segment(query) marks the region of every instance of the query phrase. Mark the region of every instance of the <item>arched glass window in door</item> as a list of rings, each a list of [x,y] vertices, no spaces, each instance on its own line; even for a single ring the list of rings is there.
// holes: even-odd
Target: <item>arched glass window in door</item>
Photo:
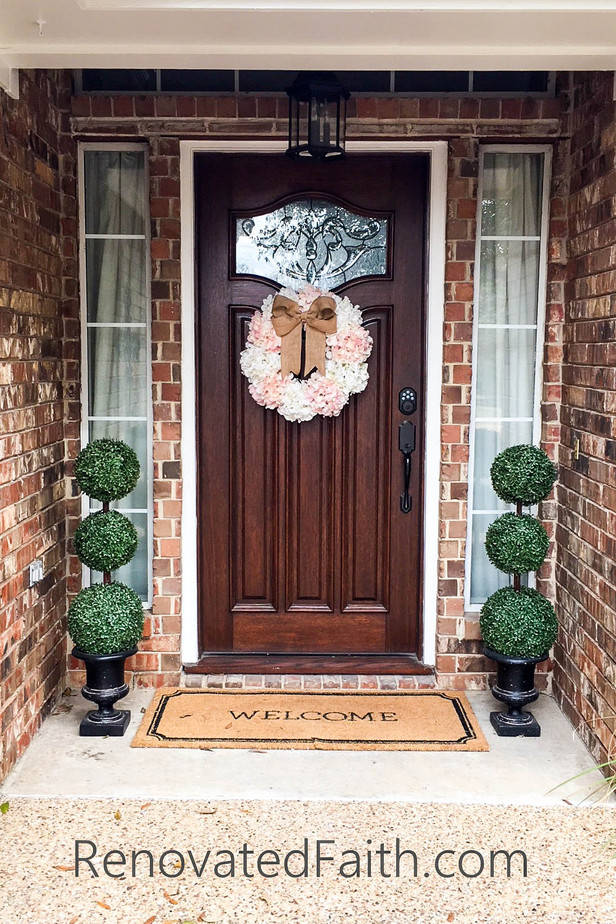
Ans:
[[[303,198],[285,204],[266,214],[235,217],[235,273],[265,277],[281,285],[296,288],[308,282],[325,290],[335,288],[358,278],[388,275],[388,261],[390,221],[387,216],[368,216],[355,213],[334,202],[319,198]]]

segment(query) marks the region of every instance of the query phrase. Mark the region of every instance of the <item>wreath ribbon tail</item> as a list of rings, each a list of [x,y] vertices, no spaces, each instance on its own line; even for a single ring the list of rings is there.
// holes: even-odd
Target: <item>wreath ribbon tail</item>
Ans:
[[[315,369],[324,376],[325,374],[326,333],[312,327],[306,326],[305,363],[305,370],[308,375],[312,369]]]
[[[290,374],[299,375],[301,363],[301,346],[303,326],[299,320],[286,334],[278,335],[282,337],[281,350],[281,375],[283,379]]]
[[[301,340],[302,332],[301,313],[298,303],[278,293],[274,299],[272,307],[272,325],[276,334],[281,338],[281,375],[283,379],[290,374],[299,374],[301,358]]]

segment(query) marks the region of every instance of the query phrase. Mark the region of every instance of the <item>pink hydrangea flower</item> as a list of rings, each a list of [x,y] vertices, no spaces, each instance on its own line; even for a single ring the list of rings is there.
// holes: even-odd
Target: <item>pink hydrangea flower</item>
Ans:
[[[366,360],[371,353],[373,342],[371,337],[365,328],[361,327],[348,330],[342,333],[337,333],[328,341],[331,352],[332,359],[339,362],[352,363],[360,363]]]
[[[267,376],[258,382],[251,382],[249,385],[249,392],[255,401],[260,405],[270,409],[275,409],[280,406],[282,399],[282,395],[284,382],[279,372]]]
[[[269,352],[275,352],[280,351],[281,339],[275,332],[270,320],[265,318],[261,311],[255,311],[250,322],[247,341],[261,347]]]
[[[308,381],[306,387],[306,400],[315,413],[325,416],[338,416],[347,401],[348,396],[336,382],[319,374],[314,374]]]
[[[298,294],[298,304],[301,311],[308,311],[313,301],[321,295],[324,294],[320,289],[310,284],[306,284]]]

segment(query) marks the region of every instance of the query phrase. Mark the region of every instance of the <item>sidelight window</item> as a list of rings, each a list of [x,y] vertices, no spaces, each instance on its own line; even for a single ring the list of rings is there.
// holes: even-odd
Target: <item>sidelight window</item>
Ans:
[[[141,145],[100,145],[84,144],[80,151],[80,254],[82,323],[82,446],[94,439],[107,438],[122,439],[136,451],[141,465],[141,477],[132,493],[111,506],[122,511],[135,524],[140,540],[136,555],[130,563],[114,573],[114,578],[133,587],[145,602],[149,602],[151,585],[152,483],[152,427],[150,365],[149,224],[145,148]],[[101,506],[99,502],[84,497],[84,514]],[[102,576],[85,568],[84,580],[98,582]]]
[[[538,443],[541,435],[540,407],[546,290],[546,263],[550,150],[544,146],[503,147],[487,146],[481,150],[473,338],[473,364],[469,483],[469,521],[467,545],[466,604],[469,609],[477,609],[494,590],[509,583],[508,577],[495,569],[487,558],[484,546],[486,531],[491,522],[510,507],[498,499],[491,487],[490,468],[494,456],[509,446],[521,443]]]

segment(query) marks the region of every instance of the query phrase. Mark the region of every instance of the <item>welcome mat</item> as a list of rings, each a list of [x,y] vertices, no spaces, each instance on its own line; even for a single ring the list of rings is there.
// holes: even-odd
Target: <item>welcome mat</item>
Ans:
[[[264,691],[200,690],[174,688],[157,690],[132,743],[133,747],[234,748],[278,749],[437,750],[486,751],[489,747],[464,694],[446,691],[351,692],[347,691],[314,692],[269,690]]]

